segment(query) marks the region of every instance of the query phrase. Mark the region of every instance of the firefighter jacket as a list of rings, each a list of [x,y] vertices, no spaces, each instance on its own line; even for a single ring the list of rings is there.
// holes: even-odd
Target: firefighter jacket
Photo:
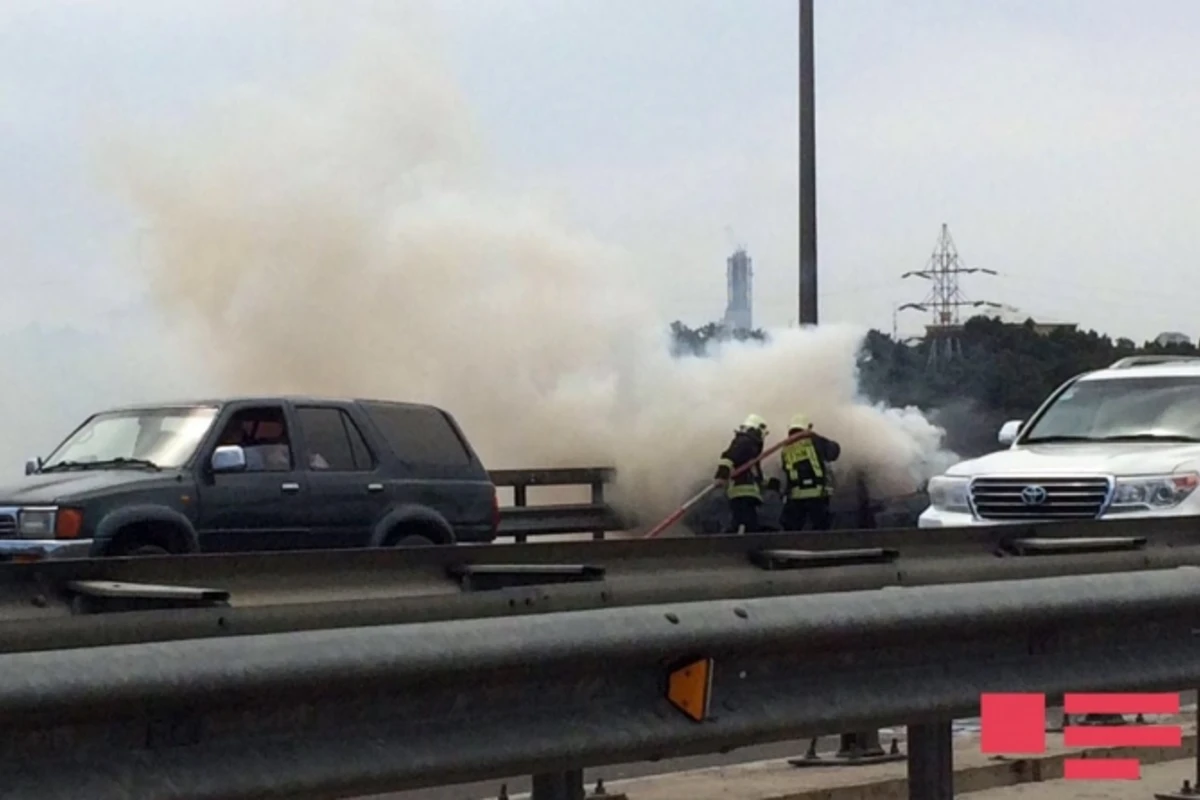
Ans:
[[[827,498],[833,493],[828,464],[840,457],[840,445],[835,441],[814,433],[804,437],[782,449],[781,460],[785,479],[784,494],[787,500],[806,500]]]
[[[760,436],[744,431],[737,431],[729,447],[721,454],[715,479],[727,479],[733,471],[756,458],[762,453],[764,443]],[[726,494],[731,499],[746,497],[761,500],[763,476],[760,463],[733,478],[726,487]]]

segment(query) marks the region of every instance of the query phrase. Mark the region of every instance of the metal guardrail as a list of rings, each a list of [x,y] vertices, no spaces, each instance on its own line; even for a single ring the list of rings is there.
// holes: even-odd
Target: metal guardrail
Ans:
[[[0,565],[0,653],[153,641],[536,614],[665,603],[836,592],[1200,566],[1200,540],[1193,520],[1167,519],[1157,521],[1068,523],[947,530],[883,530],[510,545],[111,558]]]
[[[494,470],[489,473],[494,485],[513,489],[513,506],[501,508],[500,536],[511,536],[519,543],[526,542],[530,536],[576,533],[590,533],[595,540],[604,540],[606,532],[626,530],[629,526],[605,500],[605,486],[613,481],[616,470],[607,467],[589,468]],[[528,488],[543,486],[588,486],[591,492],[591,502],[587,504],[564,504],[541,506],[528,506]]]
[[[154,798],[158,800],[284,796],[295,799],[357,796],[419,787],[710,752],[843,730],[909,723],[910,797],[950,797],[950,719],[976,713],[981,691],[1045,692],[1179,689],[1200,682],[1200,568],[1125,573],[601,609],[561,613],[11,654],[0,656],[0,762],[4,763],[4,798]],[[692,706],[670,692],[672,671],[696,661],[713,669]]]

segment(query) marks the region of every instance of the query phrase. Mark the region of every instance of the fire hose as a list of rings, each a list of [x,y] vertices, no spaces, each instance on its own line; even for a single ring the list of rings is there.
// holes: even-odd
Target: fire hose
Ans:
[[[642,538],[654,538],[675,524],[693,507],[703,499],[713,490],[725,484],[720,480],[714,480],[694,496],[686,501],[667,517],[643,534]],[[804,430],[793,434],[772,446],[763,450],[758,456],[733,470],[727,480],[731,481],[749,470],[766,458],[787,446],[812,435],[810,431]]]

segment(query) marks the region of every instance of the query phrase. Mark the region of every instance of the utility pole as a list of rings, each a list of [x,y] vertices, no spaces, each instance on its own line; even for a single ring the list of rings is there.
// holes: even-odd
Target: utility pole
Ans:
[[[800,140],[799,167],[800,186],[799,205],[800,209],[799,242],[800,255],[799,272],[799,322],[801,326],[818,324],[818,316],[815,132],[814,64],[813,0],[799,0],[799,136]]]

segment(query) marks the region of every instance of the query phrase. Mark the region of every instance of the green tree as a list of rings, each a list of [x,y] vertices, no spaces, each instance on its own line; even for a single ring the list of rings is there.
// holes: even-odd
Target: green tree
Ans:
[[[702,357],[708,355],[708,349],[711,344],[729,341],[752,341],[765,342],[767,338],[765,333],[759,329],[747,331],[741,330],[731,330],[716,322],[711,322],[699,328],[691,328],[679,321],[671,323],[672,351],[675,356],[691,356]]]

